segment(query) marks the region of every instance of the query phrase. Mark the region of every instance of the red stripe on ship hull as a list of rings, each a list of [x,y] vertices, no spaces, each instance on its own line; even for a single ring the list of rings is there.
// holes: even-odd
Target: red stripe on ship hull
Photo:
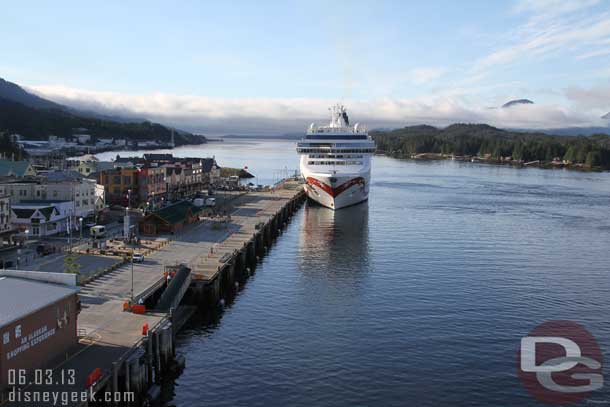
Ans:
[[[357,184],[364,185],[366,180],[362,177],[358,177],[344,183],[335,188],[333,188],[329,185],[322,182],[315,178],[311,177],[306,178],[307,183],[318,187],[324,191],[332,197],[335,198],[346,190],[352,186]]]

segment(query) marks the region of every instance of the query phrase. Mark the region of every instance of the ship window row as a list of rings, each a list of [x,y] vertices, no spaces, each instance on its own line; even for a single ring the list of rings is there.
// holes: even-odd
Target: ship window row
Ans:
[[[375,153],[375,148],[353,149],[318,149],[300,148],[296,150],[299,153],[335,153],[348,154],[369,153]]]
[[[308,165],[333,165],[333,166],[337,165],[341,166],[342,165],[363,165],[363,161],[308,161]]]
[[[311,158],[325,159],[334,158],[345,158],[358,159],[362,159],[364,155],[346,155],[340,154],[336,155],[332,154],[312,154],[308,156]]]

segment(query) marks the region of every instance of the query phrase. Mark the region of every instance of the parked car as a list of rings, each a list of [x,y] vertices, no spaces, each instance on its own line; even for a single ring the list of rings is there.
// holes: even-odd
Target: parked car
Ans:
[[[138,263],[142,263],[144,260],[144,255],[139,253],[134,253],[132,257],[133,262]]]

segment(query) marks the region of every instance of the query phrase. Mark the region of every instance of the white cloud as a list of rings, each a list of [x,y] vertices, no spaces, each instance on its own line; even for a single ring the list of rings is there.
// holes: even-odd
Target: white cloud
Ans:
[[[568,13],[592,7],[600,2],[600,0],[519,0],[513,8],[513,12],[518,14],[521,13],[532,13],[550,15],[555,15]]]
[[[327,109],[335,100],[298,98],[290,99],[250,98],[233,99],[153,93],[148,95],[132,95],[82,90],[61,86],[36,86],[29,89],[47,98],[76,108],[93,110],[108,114],[119,114],[145,118],[210,134],[245,133],[265,132],[269,133],[300,132],[312,121],[323,122],[327,120]],[[408,99],[344,100],[353,121],[365,123],[371,127],[396,127],[412,124],[424,123],[442,126],[457,122],[486,123],[500,127],[523,128],[549,128],[596,125],[600,124],[598,111],[582,112],[555,105],[533,105],[515,106],[509,109],[490,109],[478,106],[469,106],[459,97],[443,96]]]
[[[610,12],[593,12],[590,8],[598,4],[600,0],[521,0],[513,8],[513,13],[526,15],[528,19],[524,23],[497,39],[497,44],[491,52],[475,61],[471,76],[485,77],[488,73],[513,64],[539,62],[551,56],[561,56],[567,58],[581,55],[581,59],[596,56],[589,54],[592,46],[610,43]]]
[[[565,93],[567,98],[572,101],[577,108],[586,109],[594,109],[598,113],[610,111],[610,86],[597,86],[589,88],[577,87],[571,87],[566,89]]]
[[[598,50],[585,53],[577,56],[576,58],[580,60],[585,59],[603,56],[610,55],[610,49],[600,49],[602,50]]]

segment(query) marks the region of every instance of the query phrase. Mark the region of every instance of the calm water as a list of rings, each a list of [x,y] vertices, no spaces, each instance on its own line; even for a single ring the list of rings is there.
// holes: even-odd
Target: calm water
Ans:
[[[187,354],[187,368],[174,384],[171,404],[178,406],[405,406],[465,406],[538,405],[522,387],[516,375],[516,354],[520,339],[542,321],[565,318],[581,323],[596,336],[604,353],[610,352],[610,205],[610,174],[591,174],[563,171],[508,168],[446,161],[422,163],[375,157],[370,202],[336,212],[311,205],[301,209],[233,302],[214,324],[195,319],[179,337],[178,352]],[[237,150],[227,145],[188,151],[187,155],[213,151],[220,164],[240,166],[245,161],[262,178],[272,178],[274,171],[297,163],[292,142],[262,142]],[[590,398],[595,401],[610,401],[610,384]]]

